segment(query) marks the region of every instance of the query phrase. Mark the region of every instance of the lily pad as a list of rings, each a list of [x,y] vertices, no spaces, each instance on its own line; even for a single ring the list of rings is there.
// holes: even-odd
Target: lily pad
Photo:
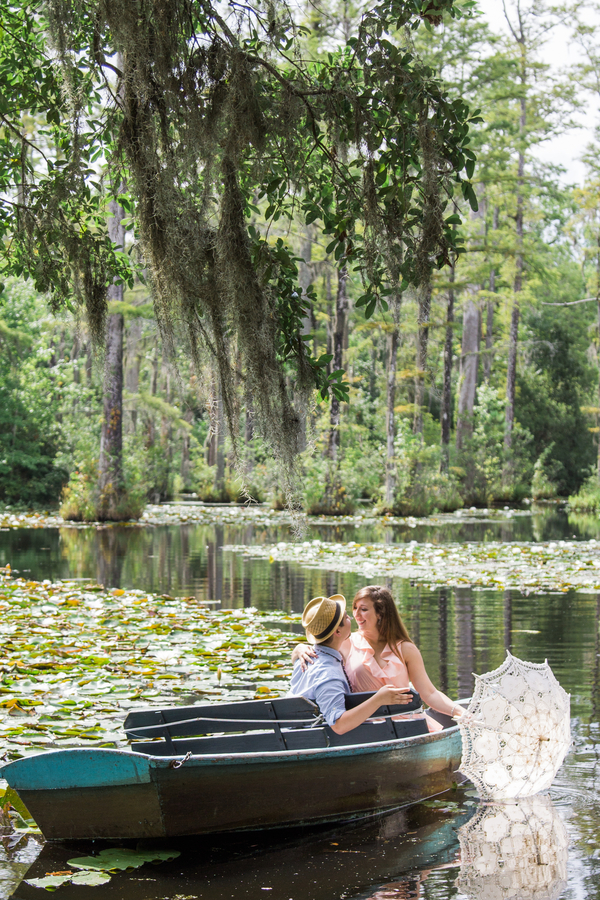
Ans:
[[[79,872],[74,873],[70,879],[72,884],[78,885],[95,886],[104,884],[111,880],[111,875],[104,871],[91,870],[84,870]]]
[[[76,869],[96,870],[113,872],[117,871],[137,868],[148,862],[157,863],[174,859],[180,855],[180,851],[166,850],[135,850],[127,848],[108,848],[103,850],[96,856],[79,857],[68,860],[68,865]]]
[[[87,869],[79,872],[62,873],[58,874],[50,874],[40,878],[30,879],[24,881],[31,886],[42,888],[49,891],[54,891],[63,885],[69,883],[86,886],[97,886],[106,883],[111,880],[111,875],[103,871],[91,870]]]
[[[49,891],[55,891],[57,888],[70,881],[72,876],[70,875],[50,875],[39,878],[25,879],[25,883],[35,887],[43,888]]]

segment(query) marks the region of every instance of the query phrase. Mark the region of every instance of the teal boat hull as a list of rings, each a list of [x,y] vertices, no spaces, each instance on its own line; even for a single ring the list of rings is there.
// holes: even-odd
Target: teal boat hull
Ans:
[[[18,793],[47,840],[88,839],[134,839],[208,834],[343,821],[407,806],[446,790],[462,779],[457,772],[461,756],[461,738],[457,725],[439,732],[371,744],[293,751],[196,755],[187,759],[142,754],[124,750],[78,748],[53,751],[17,760],[0,768],[0,774]]]

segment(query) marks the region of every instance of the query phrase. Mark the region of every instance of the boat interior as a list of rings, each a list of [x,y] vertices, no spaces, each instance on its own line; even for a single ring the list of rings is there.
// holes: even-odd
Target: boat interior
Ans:
[[[419,715],[421,700],[416,692],[410,704],[380,707],[368,721],[342,736],[323,723],[317,705],[302,696],[237,702],[226,704],[132,711],[127,717],[124,727],[133,751],[150,755],[174,757],[190,755],[275,752],[348,746],[401,739],[429,733],[425,718]],[[346,709],[352,708],[372,696],[370,692],[346,695]],[[455,720],[429,709],[427,713],[445,728],[456,726]]]

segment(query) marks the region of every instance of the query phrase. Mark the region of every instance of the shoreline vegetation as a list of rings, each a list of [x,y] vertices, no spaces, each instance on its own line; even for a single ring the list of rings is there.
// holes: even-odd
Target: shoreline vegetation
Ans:
[[[170,501],[183,491],[217,502],[247,498],[311,514],[352,514],[366,502],[383,514],[412,517],[535,499],[571,498],[573,510],[600,510],[598,267],[600,204],[597,135],[584,151],[582,184],[566,185],[559,166],[540,159],[538,149],[552,133],[571,133],[576,108],[596,106],[599,67],[595,33],[580,10],[573,10],[563,37],[579,50],[563,72],[544,61],[544,45],[564,21],[550,4],[526,10],[507,2],[503,28],[453,0],[387,6],[282,10],[264,20],[252,4],[236,7],[233,32],[210,2],[203,12],[181,0],[180,13],[158,30],[150,7],[145,18],[124,20],[105,4],[93,4],[97,17],[57,1],[48,20],[25,4],[7,9],[0,54],[7,62],[4,174],[7,187],[0,293],[0,502],[39,506],[60,504],[64,520],[126,522],[141,515],[147,502]],[[211,51],[192,53],[192,33]]]
[[[60,527],[75,528],[137,527],[161,525],[194,524],[211,524],[217,522],[225,524],[257,524],[298,526],[299,517],[285,510],[275,510],[265,504],[211,503],[172,502],[147,505],[139,518],[123,522],[84,522],[70,520],[61,516],[59,511],[40,511],[0,508],[0,529]],[[531,515],[530,509],[516,509],[507,506],[503,509],[474,508],[457,510],[452,513],[440,513],[427,516],[405,516],[381,515],[372,509],[366,509],[361,513],[334,516],[327,514],[302,516],[300,520],[307,525],[322,523],[337,525],[376,523],[387,525],[436,525],[455,522],[481,521],[482,517],[492,520]]]

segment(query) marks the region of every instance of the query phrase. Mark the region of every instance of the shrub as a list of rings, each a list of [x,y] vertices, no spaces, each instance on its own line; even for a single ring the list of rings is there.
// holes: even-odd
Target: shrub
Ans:
[[[576,494],[569,496],[568,501],[568,506],[569,510],[578,511],[600,511],[600,482],[597,473],[590,474]]]
[[[457,461],[465,473],[461,483],[461,494],[466,504],[488,506],[498,501],[520,501],[529,494],[531,479],[533,473],[528,448],[532,440],[530,433],[516,421],[513,428],[512,447],[509,456],[504,449],[504,440],[506,399],[495,389],[485,384],[478,387],[477,404],[474,410],[474,422],[473,437],[458,455]],[[507,484],[506,470],[510,470],[510,479]]]
[[[561,480],[561,471],[563,467],[560,461],[551,458],[555,443],[551,443],[540,455],[536,461],[534,468],[532,483],[532,497],[537,500],[552,499],[558,496],[559,492],[559,484]]]
[[[461,508],[463,504],[454,472],[440,473],[441,451],[439,445],[428,445],[421,434],[413,434],[409,423],[405,420],[400,420],[395,443],[396,483],[393,506],[391,510],[380,508],[380,512],[389,512],[402,516],[413,515],[418,516],[427,515],[435,511],[442,512]]]
[[[80,458],[62,492],[62,500],[59,512],[64,519],[71,521],[93,522],[99,519],[99,511],[102,505],[98,487],[98,458],[80,448]],[[124,489],[122,498],[113,511],[113,521],[126,521],[132,519],[139,519],[146,504],[146,486],[141,480],[140,475],[132,465],[126,467]]]

